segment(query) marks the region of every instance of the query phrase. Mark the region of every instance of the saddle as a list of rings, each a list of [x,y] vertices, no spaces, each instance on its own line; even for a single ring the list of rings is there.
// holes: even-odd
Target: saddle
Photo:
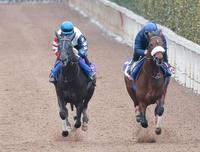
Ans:
[[[132,61],[132,59],[130,59],[124,63],[123,70],[126,76],[127,74],[129,76],[135,81],[140,70],[142,66],[144,61],[143,60],[143,59],[140,60],[135,62],[131,65],[130,65]],[[131,66],[130,68],[128,67]]]

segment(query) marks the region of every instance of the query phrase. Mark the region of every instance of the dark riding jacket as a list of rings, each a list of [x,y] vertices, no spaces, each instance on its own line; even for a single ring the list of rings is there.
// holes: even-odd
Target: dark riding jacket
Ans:
[[[140,57],[144,57],[144,51],[148,48],[149,40],[148,36],[147,35],[144,30],[143,28],[141,31],[139,31],[136,37],[134,42],[132,43],[134,43],[133,47],[134,45],[133,52],[134,50],[133,55],[133,59],[134,61],[138,61]],[[168,63],[167,50],[167,43],[165,38],[163,34],[163,38],[164,46],[163,46],[165,50],[164,57],[164,62]]]

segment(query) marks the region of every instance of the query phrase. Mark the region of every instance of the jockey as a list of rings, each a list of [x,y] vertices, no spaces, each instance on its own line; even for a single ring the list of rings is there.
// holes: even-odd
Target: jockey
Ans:
[[[60,28],[57,32],[57,34],[62,36],[63,35],[67,36],[71,41],[74,47],[78,52],[79,59],[79,63],[80,65],[88,76],[91,81],[95,80],[94,79],[95,72],[93,70],[92,71],[90,66],[91,64],[87,57],[87,53],[88,49],[87,41],[85,37],[78,28],[74,26],[72,22],[68,21],[64,21],[60,26]],[[53,45],[52,48],[54,53],[57,57],[57,59],[53,69],[51,71],[49,82],[54,83],[61,67],[60,59],[59,58],[60,54],[58,48],[58,39],[56,36],[53,41]],[[83,60],[84,58],[84,62]]]
[[[130,67],[131,67],[133,63],[137,61],[143,57],[144,57],[147,52],[147,50],[149,42],[149,37],[151,33],[160,31],[157,26],[155,22],[150,21],[149,23],[148,21],[138,33],[136,36],[135,41],[133,42],[134,44],[132,50],[133,48],[133,57],[131,62],[129,63],[127,72],[130,73]],[[165,52],[163,57],[164,59],[164,61],[167,65],[168,66],[170,71],[174,70],[169,68],[171,68],[172,68],[168,62],[167,49],[167,43],[165,38],[163,34],[162,38],[163,38]]]

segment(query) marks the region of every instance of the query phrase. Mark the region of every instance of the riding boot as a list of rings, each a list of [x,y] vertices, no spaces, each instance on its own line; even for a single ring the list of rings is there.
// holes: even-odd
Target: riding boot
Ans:
[[[90,81],[92,81],[92,82],[95,86],[96,81],[95,83],[95,76],[96,72],[92,70],[90,66],[91,66],[91,64],[86,56],[84,58],[80,58],[79,61],[80,66],[82,67],[88,76]]]
[[[93,71],[91,70],[89,74],[90,79],[93,81],[94,79],[95,73],[96,75],[95,71]],[[86,55],[84,58],[86,64],[90,67],[91,65],[91,63],[87,57]]]
[[[56,81],[56,79],[58,75],[59,69],[60,71],[61,65],[60,60],[56,60],[56,62],[52,70],[51,71],[50,75],[49,76],[49,82],[51,83],[55,83]]]
[[[127,72],[130,76],[131,72],[131,68],[134,62],[134,59],[132,58],[131,62],[128,63],[127,68]]]
[[[87,57],[88,56],[84,56],[85,63],[89,66],[91,65],[91,63]]]
[[[55,79],[52,73],[50,73],[49,78],[49,82],[51,83],[55,83]]]

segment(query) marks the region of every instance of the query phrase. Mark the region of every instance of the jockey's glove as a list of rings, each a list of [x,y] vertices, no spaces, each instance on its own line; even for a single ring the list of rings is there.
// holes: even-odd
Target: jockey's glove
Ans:
[[[82,57],[86,56],[86,51],[83,49],[79,49],[79,55]]]

